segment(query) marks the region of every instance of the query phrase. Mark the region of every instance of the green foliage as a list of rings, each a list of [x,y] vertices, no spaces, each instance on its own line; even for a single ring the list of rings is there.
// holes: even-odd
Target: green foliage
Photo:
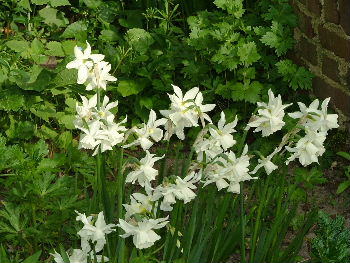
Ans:
[[[11,146],[7,146],[4,137],[0,137],[0,159],[1,163],[0,170],[0,182],[2,186],[7,191],[2,191],[3,207],[0,207],[0,243],[5,244],[9,243],[13,246],[20,246],[23,250],[18,254],[22,256],[27,256],[32,254],[40,248],[45,248],[45,256],[47,256],[48,248],[57,242],[63,242],[70,233],[74,232],[74,226],[64,224],[65,220],[74,220],[74,209],[81,208],[84,204],[78,198],[82,191],[78,189],[78,184],[69,173],[73,173],[77,177],[81,172],[79,165],[87,167],[87,163],[82,154],[74,155],[74,150],[68,154],[55,154],[50,158],[48,157],[49,151],[48,147],[42,139],[35,144],[26,144],[23,149],[17,145]],[[40,257],[40,252],[22,262],[30,262],[36,258]],[[72,143],[72,136],[68,145],[68,136],[65,143],[66,148],[70,148]],[[94,166],[88,168],[93,172]]]
[[[348,165],[344,167],[344,175],[346,176],[347,180],[339,184],[338,188],[336,193],[339,194],[343,193],[344,191],[350,187],[350,165]],[[348,161],[350,161],[350,154],[346,152],[337,152],[337,156],[338,155],[342,157]]]
[[[313,75],[303,67],[299,67],[290,61],[291,60],[285,59],[287,60],[282,60],[277,63],[276,64],[278,71],[278,72],[293,90],[297,90],[298,88],[303,89],[311,89],[312,85],[312,81]]]
[[[327,214],[320,210],[319,217],[318,227],[315,232],[316,236],[311,243],[311,250],[314,262],[348,262],[350,258],[350,246],[349,242],[350,238],[350,231],[344,225],[345,221],[344,217],[338,216],[334,219],[333,219]]]

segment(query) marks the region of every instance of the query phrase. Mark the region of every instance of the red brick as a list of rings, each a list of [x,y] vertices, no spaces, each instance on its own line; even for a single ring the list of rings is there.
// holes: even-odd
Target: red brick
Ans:
[[[322,73],[328,77],[336,82],[340,83],[339,73],[338,64],[335,60],[325,55],[324,55],[322,59]]]
[[[318,16],[322,15],[321,14],[321,4],[319,0],[307,0],[307,7],[309,11]]]
[[[308,16],[298,9],[296,9],[296,12],[298,16],[298,26],[302,32],[306,34],[309,38],[311,38],[315,36],[315,34],[311,21],[312,21],[312,17]]]
[[[350,41],[343,38],[338,35],[334,32],[331,31],[327,29],[322,26],[319,26],[319,37],[322,47],[334,52],[336,55],[341,57],[347,60],[349,60],[350,52],[349,53],[350,45]]]
[[[315,95],[321,98],[324,98],[331,97],[331,104],[335,105],[335,106],[348,116],[350,116],[350,102],[349,104],[350,99],[349,95],[347,95],[344,91],[332,86],[325,81],[319,77],[315,77],[313,80],[313,88]]]
[[[335,0],[324,0],[324,4],[323,8],[324,10],[325,20],[332,23],[337,24],[339,23],[339,14],[337,8],[337,1]],[[346,0],[348,1],[350,0]]]
[[[340,23],[347,35],[350,35],[350,0],[338,0],[339,2],[339,9],[340,19]]]
[[[298,45],[298,49],[301,57],[305,59],[309,62],[314,65],[316,65],[318,64],[317,57],[317,49],[316,45],[312,43],[305,38],[302,38],[299,43]]]

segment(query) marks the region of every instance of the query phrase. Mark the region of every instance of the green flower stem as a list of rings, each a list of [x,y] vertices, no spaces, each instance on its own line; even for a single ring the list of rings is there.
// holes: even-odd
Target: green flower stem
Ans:
[[[262,210],[264,205],[264,202],[260,202],[258,209],[256,221],[254,226],[254,230],[253,235],[251,246],[252,249],[250,258],[250,262],[254,262],[254,258],[255,254],[257,237],[258,235],[258,231],[260,228],[261,221],[260,219],[262,214]],[[261,198],[261,200],[264,200],[266,195],[270,180],[271,176],[268,176],[264,186],[263,192]]]
[[[245,216],[244,205],[243,182],[240,182],[240,214],[241,238],[241,262],[244,263],[246,262],[245,257],[245,224],[246,226]],[[241,155],[243,150],[243,146],[247,136],[248,130],[244,130],[243,136],[242,137],[238,146],[238,151],[240,154]]]
[[[244,201],[243,186],[243,182],[240,182],[240,217],[241,223],[240,221],[241,231],[241,262],[244,263],[246,262],[245,255],[245,224],[246,224],[245,220]]]
[[[117,218],[119,218],[123,219],[123,205],[122,207],[123,199],[124,180],[123,175],[123,148],[119,148],[117,154],[117,163],[118,161],[117,170]],[[124,252],[125,242],[123,238],[119,237],[122,233],[122,229],[118,228],[118,244],[117,249],[118,261],[119,263],[123,263],[124,261]]]

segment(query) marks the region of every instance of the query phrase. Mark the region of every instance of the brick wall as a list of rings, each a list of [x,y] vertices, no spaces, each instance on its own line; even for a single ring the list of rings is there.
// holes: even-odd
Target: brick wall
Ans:
[[[295,52],[293,56],[295,62],[308,68],[315,76],[313,83],[313,88],[315,95],[321,98],[330,97],[333,104],[335,106],[348,116],[350,116],[350,13],[350,0],[290,0],[298,17],[299,25],[294,32],[294,36],[296,40]]]

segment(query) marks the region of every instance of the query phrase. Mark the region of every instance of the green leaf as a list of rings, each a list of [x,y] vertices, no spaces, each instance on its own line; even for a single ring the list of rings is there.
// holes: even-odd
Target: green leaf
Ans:
[[[83,0],[83,1],[87,7],[94,9],[98,8],[102,3],[100,0]]]
[[[225,10],[230,14],[234,15],[237,18],[241,18],[245,11],[243,8],[243,0],[215,0],[214,3],[216,6]]]
[[[336,194],[339,194],[343,192],[348,188],[350,187],[350,181],[346,181],[341,183],[340,183],[337,189]]]
[[[30,111],[35,115],[49,123],[50,122],[49,118],[55,118],[57,114],[54,105],[46,103],[46,104],[35,105],[37,106],[30,109]]]
[[[43,56],[44,50],[45,50],[43,45],[41,42],[41,41],[36,38],[31,42],[30,53],[30,54],[32,58],[36,63],[41,64],[46,62],[47,58],[44,54]]]
[[[11,40],[6,42],[6,46],[7,46],[11,49],[18,53],[20,53],[22,57],[27,58],[30,56],[30,52],[29,51],[30,49],[29,42],[24,40]]]
[[[37,5],[41,5],[46,4],[50,2],[50,0],[31,0],[32,3]]]
[[[153,107],[153,102],[151,97],[141,97],[139,101],[139,104],[141,108],[144,107],[148,109],[152,109]]]
[[[49,49],[45,51],[45,54],[50,56],[54,56],[63,57],[65,56],[64,51],[63,51],[61,43],[56,41],[52,41],[47,43],[46,48]]]
[[[100,35],[99,38],[100,39],[104,41],[109,42],[117,41],[119,38],[118,34],[115,31],[111,30],[102,30]]]
[[[58,87],[67,87],[65,86],[76,84],[77,76],[77,72],[76,70],[68,69],[64,69],[58,73],[52,80],[50,84],[54,86],[53,87],[57,88]]]
[[[68,55],[73,55],[74,53],[74,47],[78,45],[79,47],[79,43],[75,40],[66,40],[61,42],[60,42],[62,46],[62,48],[65,54]]]
[[[56,131],[44,125],[43,125],[37,130],[35,135],[40,138],[44,139],[48,139],[55,140],[57,138],[58,134]]]
[[[32,11],[31,9],[29,0],[20,0],[17,5],[22,7],[30,11]]]
[[[52,73],[48,71],[37,65],[35,65],[31,68],[31,72],[19,71],[21,70],[13,71],[11,73],[10,80],[16,83],[21,89],[28,90],[42,91],[43,90],[49,85],[51,79]]]
[[[63,6],[70,5],[69,1],[67,0],[50,0],[51,6],[54,7]]]
[[[350,154],[346,152],[337,152],[337,156],[338,155],[348,160],[350,160]]]
[[[39,259],[41,254],[41,250],[32,255],[27,258],[23,261],[20,263],[35,263],[39,262]]]
[[[303,67],[299,67],[296,65],[290,60],[286,59],[287,60],[282,60],[277,63],[276,64],[278,72],[283,78],[283,80],[288,82],[289,86],[296,90],[299,88],[304,89],[311,89],[312,85],[312,82],[313,74]]]
[[[1,90],[0,91],[0,110],[11,111],[18,111],[25,106],[25,97],[19,90],[15,89],[3,89]]]
[[[61,27],[65,25],[65,22],[61,19],[57,18],[57,14],[58,10],[50,7],[45,7],[39,11],[39,15],[45,20],[43,22],[51,26],[54,25],[58,26],[56,27]]]
[[[259,60],[261,56],[259,55],[257,51],[255,42],[250,42],[243,44],[244,45],[238,47],[238,55],[240,58],[241,63],[246,67],[250,66],[250,65]]]
[[[284,55],[289,49],[293,47],[294,41],[287,27],[284,27],[280,24],[274,21],[273,20],[271,27],[271,31],[266,32],[261,38],[261,42],[270,47],[275,49],[276,54],[279,56]]]
[[[129,95],[134,95],[139,93],[144,89],[144,85],[140,83],[133,80],[121,80],[118,85],[117,88],[118,92],[124,97],[131,96]]]
[[[62,114],[62,116],[58,117],[58,122],[63,125],[68,129],[75,129],[75,127],[73,123],[76,118],[75,115],[70,115],[63,113],[63,115],[60,111],[58,114]]]
[[[242,100],[253,103],[257,102],[260,98],[260,93],[263,86],[262,84],[257,81],[254,81],[250,83],[249,82],[245,83],[241,83],[239,82],[235,83],[232,87],[232,98],[234,101],[238,101]]]
[[[85,41],[87,36],[87,29],[88,31],[87,25],[85,21],[77,21],[67,27],[61,36],[63,38],[74,38],[78,39],[82,41]]]
[[[151,45],[155,42],[154,41],[150,33],[149,33],[143,29],[137,28],[132,28],[134,29],[129,29],[126,34],[126,38],[131,47],[136,51],[141,53],[145,53],[148,49],[150,45]]]

